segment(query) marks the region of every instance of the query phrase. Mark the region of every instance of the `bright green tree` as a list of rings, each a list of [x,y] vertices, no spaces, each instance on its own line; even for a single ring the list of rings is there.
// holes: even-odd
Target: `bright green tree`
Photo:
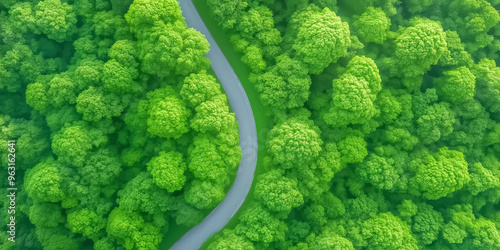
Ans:
[[[340,58],[346,55],[347,49],[351,44],[349,26],[346,22],[342,22],[341,18],[337,16],[334,12],[327,8],[320,10],[316,5],[311,5],[305,10],[292,17],[293,22],[290,25],[291,32],[295,35],[292,47],[298,59],[306,64],[310,74],[320,74],[330,63],[334,63]]]
[[[429,70],[432,65],[436,64],[443,54],[446,49],[446,37],[442,27],[439,23],[426,19],[415,19],[410,27],[401,32],[395,41],[395,49],[394,56],[391,60],[391,72],[395,75],[408,78],[416,77],[422,75]]]
[[[289,169],[298,166],[306,165],[311,163],[311,161],[318,157],[322,149],[321,146],[323,142],[320,137],[317,128],[301,121],[295,120],[290,120],[276,126],[270,131],[269,136],[271,138],[267,143],[267,149],[275,164],[285,169]]]
[[[303,204],[303,196],[299,191],[295,180],[284,177],[281,172],[277,170],[273,170],[262,175],[255,186],[255,197],[268,207],[270,210],[276,212],[290,212],[292,208],[297,207]]]
[[[459,190],[470,181],[470,176],[468,170],[468,165],[462,152],[451,150],[445,147],[439,149],[439,151],[433,154],[425,154],[421,157],[413,160],[411,164],[416,171],[415,180],[418,190],[420,190],[425,198],[432,200],[438,199],[444,197],[453,192]]]
[[[181,153],[173,151],[168,153],[161,151],[159,156],[153,157],[148,164],[147,162],[148,170],[153,178],[153,182],[159,187],[165,189],[170,192],[173,192],[182,189],[186,181],[185,170],[187,169],[186,164]]]
[[[45,34],[48,38],[53,39],[59,42],[70,40],[72,35],[74,34],[77,29],[76,27],[77,19],[72,6],[67,3],[63,3],[59,0],[45,0],[38,3],[35,8],[35,18],[38,29],[41,33]]]
[[[438,94],[443,100],[451,103],[455,103],[462,102],[470,100],[474,97],[475,93],[475,88],[476,78],[470,71],[467,67],[462,66],[454,70],[447,71],[443,72],[444,76],[442,78],[438,78],[435,82],[437,88]]]
[[[357,32],[362,42],[371,42],[379,44],[383,44],[387,38],[387,34],[391,25],[391,21],[390,20],[382,9],[370,7],[353,22],[353,25]]]
[[[60,163],[56,161],[52,158],[48,158],[41,162],[27,172],[25,179],[24,186],[29,196],[38,201],[43,202],[57,202],[63,200],[66,196],[64,192],[62,184],[63,180],[61,173],[61,167]]]

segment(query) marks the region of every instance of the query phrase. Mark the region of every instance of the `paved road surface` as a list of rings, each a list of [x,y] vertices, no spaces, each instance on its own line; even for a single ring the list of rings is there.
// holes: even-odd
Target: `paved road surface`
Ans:
[[[228,97],[230,105],[237,118],[239,125],[240,144],[243,155],[240,163],[235,181],[233,185],[223,201],[199,224],[186,233],[183,237],[172,246],[171,250],[188,250],[200,248],[208,237],[222,229],[236,212],[244,201],[250,189],[252,183],[257,160],[257,150],[258,148],[256,126],[252,110],[247,96],[236,74],[216,43],[205,25],[191,0],[178,0],[188,26],[193,28],[205,35],[211,47],[211,49],[207,56],[212,62],[212,67],[221,83]]]

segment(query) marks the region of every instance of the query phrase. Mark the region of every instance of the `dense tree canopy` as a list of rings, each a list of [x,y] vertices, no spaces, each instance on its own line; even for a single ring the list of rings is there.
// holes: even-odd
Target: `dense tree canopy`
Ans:
[[[381,81],[377,66],[372,59],[365,57],[354,57],[349,63],[346,70],[339,79],[335,79],[333,82],[334,91],[332,97],[332,107],[329,112],[325,114],[324,118],[326,123],[339,127],[345,126],[351,124],[358,124],[363,123],[373,117],[377,113],[374,103],[377,94],[381,88]]]
[[[9,199],[2,199],[3,236],[0,242],[0,249],[158,249],[164,238],[171,238],[171,231],[184,231],[200,222],[224,197],[234,176],[241,157],[237,122],[224,92],[210,68],[210,61],[204,56],[209,50],[209,43],[201,33],[187,27],[177,0],[96,0],[74,0],[8,1],[0,1],[0,139],[2,175],[3,188],[11,178],[17,189],[15,215],[9,213]],[[15,242],[9,240],[7,225],[11,216],[15,216],[16,229]],[[6,153],[13,153],[10,166]]]
[[[257,199],[261,200],[271,211],[290,211],[293,207],[297,207],[303,203],[303,199],[301,194],[297,188],[296,182],[292,179],[284,178],[279,171],[274,171],[267,173],[260,178],[263,178],[257,182],[255,194]]]
[[[353,25],[357,32],[361,41],[366,42],[371,42],[381,44],[387,39],[388,32],[391,24],[391,20],[387,16],[385,12],[382,9],[378,8],[369,7],[365,12],[358,17],[356,19],[353,23]]]
[[[470,179],[467,169],[467,164],[462,153],[457,151],[450,150],[446,148],[441,148],[436,154],[432,155],[426,154],[421,158],[414,159],[412,164],[416,171],[415,181],[418,185],[418,189],[422,191],[423,196],[429,199],[438,199],[460,189],[471,180]]]
[[[158,187],[163,188],[170,192],[181,190],[186,180],[184,173],[187,168],[185,163],[181,154],[177,152],[172,152],[166,153],[162,151],[159,156],[152,158],[148,164],[148,169],[153,177],[154,182]]]
[[[235,68],[236,72],[243,74],[250,70],[249,81],[257,90],[265,112],[272,119],[267,135],[261,170],[255,178],[253,191],[234,221],[206,245],[210,249],[269,249],[500,249],[499,205],[500,199],[500,113],[499,76],[500,2],[495,0],[401,0],[293,0],[240,0],[197,2],[199,6],[208,7],[214,21],[230,35],[216,38],[229,40],[235,49],[223,48],[225,54],[240,56],[247,69]]]
[[[243,84],[257,122],[259,148],[253,188],[231,222],[202,248],[214,249],[500,249],[500,23],[500,0],[193,0]],[[206,55],[211,46],[202,34],[187,26],[177,0],[0,0],[0,166],[4,189],[16,181],[16,243],[8,239],[11,200],[6,197],[0,203],[3,222],[0,249],[167,249],[177,235],[199,223],[225,198],[241,158],[237,119],[212,69]],[[240,56],[243,65],[233,61]],[[14,162],[16,175],[11,177]],[[213,30],[215,24],[224,31]]]
[[[263,74],[256,77],[256,88],[262,93],[261,97],[264,104],[281,109],[298,107],[302,106],[309,96],[309,88],[311,84],[311,80],[308,74],[304,64],[299,61],[292,59],[288,55],[283,55],[276,59],[277,63],[272,69]]]
[[[297,58],[306,64],[311,74],[320,74],[330,63],[335,62],[341,57],[345,55],[351,42],[349,37],[350,33],[348,24],[344,22],[332,11],[327,8],[321,10],[313,4],[310,7],[302,12],[298,12],[292,19],[289,25],[290,29],[288,32],[295,35],[292,46]]]
[[[313,160],[320,155],[322,142],[319,135],[318,129],[301,121],[296,121],[292,120],[275,127],[270,133],[270,139],[268,142],[267,146],[269,153],[272,157],[275,164],[279,165],[286,169],[299,165],[308,165]]]
[[[417,19],[412,21],[413,25],[409,27],[399,34],[395,41],[396,46],[393,58],[391,58],[391,72],[396,75],[402,76],[408,78],[416,77],[422,75],[429,70],[432,65],[436,64],[446,49],[446,37],[440,24],[426,19]]]

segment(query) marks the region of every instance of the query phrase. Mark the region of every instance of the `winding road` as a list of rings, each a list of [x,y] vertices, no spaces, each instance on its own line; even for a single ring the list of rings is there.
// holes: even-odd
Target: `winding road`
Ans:
[[[251,187],[257,162],[257,153],[258,147],[256,126],[251,106],[247,96],[241,83],[231,66],[211,35],[191,0],[178,0],[181,10],[188,26],[197,30],[203,34],[209,42],[211,47],[210,51],[206,56],[212,61],[212,67],[215,72],[225,91],[232,109],[236,116],[239,126],[240,145],[242,150],[242,157],[234,183],[224,199],[201,223],[194,227],[172,246],[170,249],[175,250],[184,250],[199,249],[208,237],[222,229],[238,210],[244,201]]]

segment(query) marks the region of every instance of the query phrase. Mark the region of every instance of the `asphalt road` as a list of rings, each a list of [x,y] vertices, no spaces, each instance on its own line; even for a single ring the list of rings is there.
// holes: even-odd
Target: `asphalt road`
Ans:
[[[248,98],[240,81],[226,58],[211,35],[191,0],[179,0],[179,4],[182,10],[185,19],[188,26],[197,30],[204,35],[210,44],[210,51],[206,56],[212,61],[212,67],[221,83],[229,100],[229,103],[238,120],[239,128],[240,144],[243,154],[234,183],[224,199],[202,222],[189,231],[178,241],[170,248],[174,250],[184,250],[199,249],[208,237],[222,229],[238,210],[244,201],[250,189],[253,179],[257,161],[257,153],[258,147],[256,126],[252,110]]]

